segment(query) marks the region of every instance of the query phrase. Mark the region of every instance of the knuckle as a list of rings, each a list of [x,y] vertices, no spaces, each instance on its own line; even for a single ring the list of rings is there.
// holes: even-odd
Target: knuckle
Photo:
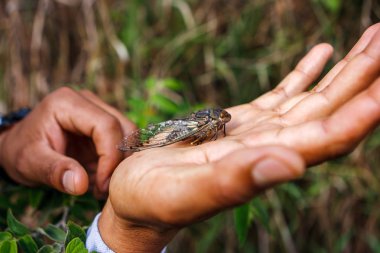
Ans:
[[[72,96],[76,94],[74,90],[72,88],[64,86],[65,87],[61,87],[45,97],[42,101],[41,104],[48,107],[56,105],[57,101],[61,101],[65,99],[62,98],[71,98]]]
[[[46,171],[44,171],[45,179],[45,184],[50,185],[54,185],[56,183],[55,174],[56,165],[55,163],[48,165]]]
[[[44,184],[49,185],[54,185],[55,181],[56,181],[55,177],[57,165],[58,165],[58,161],[53,161],[55,162],[46,163],[44,168],[42,168],[41,167],[43,176],[41,178]]]
[[[91,96],[92,97],[96,96],[92,91],[85,89],[84,90],[80,90],[79,93],[86,97]]]
[[[53,93],[50,94],[43,98],[43,100],[41,102],[41,106],[43,106],[45,108],[51,108],[49,107],[54,106],[56,99]]]
[[[69,97],[74,95],[75,93],[76,95],[76,90],[75,92],[72,88],[65,86],[59,88],[50,94],[55,97]]]
[[[281,87],[279,86],[277,87],[273,90],[272,91],[273,94],[280,97],[284,97],[286,99],[290,97],[284,87]]]
[[[122,129],[121,124],[118,119],[114,116],[110,114],[105,114],[105,119],[104,119],[106,123],[105,126],[109,131],[121,131]]]
[[[54,186],[56,188],[60,189],[62,186],[61,177],[64,170],[64,168],[68,167],[67,161],[64,160],[66,159],[58,159],[51,161],[51,163],[46,165],[45,169],[44,169],[43,173],[45,176],[44,181],[45,179],[45,184]]]
[[[309,80],[310,80],[310,81],[314,79],[313,77],[305,67],[305,66],[300,65],[302,66],[298,66],[293,70],[293,74],[296,75],[297,75],[304,79]]]

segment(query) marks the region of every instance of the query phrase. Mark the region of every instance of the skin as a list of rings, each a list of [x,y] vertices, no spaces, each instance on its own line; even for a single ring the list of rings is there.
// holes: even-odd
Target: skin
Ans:
[[[119,112],[103,102],[89,91],[75,91],[65,87],[57,90],[43,99],[27,117],[0,135],[0,164],[14,181],[25,185],[32,186],[44,184],[64,192],[75,195],[84,194],[90,187],[97,197],[105,197],[108,190],[110,176],[116,167],[124,157],[121,153],[115,152],[116,146],[125,134],[129,133],[136,127]]]
[[[302,175],[305,164],[309,166],[349,152],[380,122],[380,24],[376,24],[368,29],[344,59],[336,64],[326,76],[310,91],[305,91],[319,76],[332,53],[332,46],[325,44],[317,45],[305,56],[291,73],[272,91],[249,103],[225,109],[233,116],[231,122],[227,124],[227,136],[195,147],[191,146],[176,145],[137,152],[123,161],[116,169],[111,180],[109,198],[104,208],[98,224],[103,239],[110,248],[117,252],[158,252],[170,241],[180,228],[192,223],[203,220],[223,210],[246,202],[265,189],[279,183],[296,178]]]

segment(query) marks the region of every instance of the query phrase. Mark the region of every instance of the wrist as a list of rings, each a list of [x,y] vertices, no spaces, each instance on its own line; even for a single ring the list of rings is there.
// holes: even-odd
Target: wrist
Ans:
[[[6,152],[5,145],[4,143],[7,137],[6,137],[13,127],[16,124],[28,115],[31,110],[30,108],[25,107],[15,111],[13,111],[7,114],[3,115],[0,114],[0,166],[5,167],[5,163],[6,163],[4,159],[7,158]]]
[[[158,253],[167,245],[177,232],[177,229],[160,229],[156,227],[142,224],[125,219],[116,214],[109,200],[105,206],[99,219],[98,225],[99,231],[103,241],[109,248],[115,252],[136,252],[141,253],[145,252],[154,253]]]

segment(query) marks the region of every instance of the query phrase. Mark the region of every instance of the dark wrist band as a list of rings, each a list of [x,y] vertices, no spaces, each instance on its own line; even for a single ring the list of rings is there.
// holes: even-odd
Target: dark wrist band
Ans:
[[[13,124],[16,123],[24,118],[31,110],[30,108],[21,108],[21,109],[9,113],[4,115],[0,115],[0,131],[5,129],[9,127]]]

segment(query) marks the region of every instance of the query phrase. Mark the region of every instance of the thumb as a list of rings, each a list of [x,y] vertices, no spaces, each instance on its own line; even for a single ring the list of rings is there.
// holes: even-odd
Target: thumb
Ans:
[[[215,176],[213,181],[214,185],[213,197],[217,202],[220,207],[225,208],[241,204],[249,200],[260,192],[277,184],[295,179],[303,175],[305,166],[304,162],[301,156],[291,149],[285,147],[275,146],[266,146],[236,151],[224,157],[213,165],[213,169]]]
[[[39,145],[33,149],[34,156],[29,156],[31,161],[27,162],[28,171],[33,174],[28,177],[33,178],[35,182],[44,184],[52,187],[58,190],[69,194],[78,195],[83,194],[87,191],[89,182],[88,176],[84,168],[74,159],[67,157],[44,145]]]
[[[289,148],[277,146],[262,146],[264,147],[248,148],[235,151],[223,157],[218,161],[196,166],[192,165],[187,165],[180,168],[176,168],[176,171],[185,173],[179,177],[177,173],[171,173],[166,177],[167,181],[163,184],[151,194],[150,202],[155,207],[161,204],[166,208],[154,209],[156,216],[165,223],[180,225],[186,225],[198,221],[203,220],[225,209],[245,203],[265,189],[279,183],[298,178],[303,174],[305,165],[303,160],[299,154]]]

